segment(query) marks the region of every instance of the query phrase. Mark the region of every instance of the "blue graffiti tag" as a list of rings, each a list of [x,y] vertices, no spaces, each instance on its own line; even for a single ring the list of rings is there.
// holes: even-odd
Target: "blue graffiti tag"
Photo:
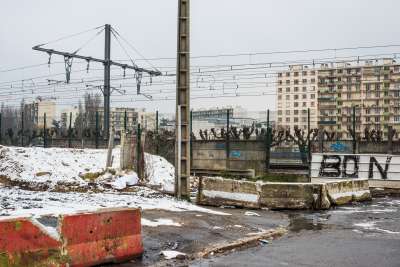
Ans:
[[[240,158],[241,154],[241,152],[239,151],[231,151],[230,153],[230,157],[233,158]]]
[[[347,151],[348,147],[344,144],[340,142],[336,142],[336,143],[331,144],[330,148],[334,151],[337,152],[343,152]]]

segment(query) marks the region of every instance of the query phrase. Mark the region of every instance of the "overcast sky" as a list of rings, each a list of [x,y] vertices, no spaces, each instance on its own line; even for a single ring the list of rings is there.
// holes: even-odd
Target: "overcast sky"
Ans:
[[[400,22],[399,17],[400,1],[392,0],[338,0],[334,1],[312,0],[191,0],[191,56],[254,52],[277,51],[394,44],[400,44]],[[43,53],[32,51],[32,46],[107,23],[111,24],[147,58],[174,57],[176,53],[177,0],[113,0],[71,0],[67,1],[51,0],[2,0],[0,12],[0,70],[16,67],[47,62],[47,56]],[[205,99],[193,99],[192,108],[238,104],[252,110],[275,108],[275,96],[254,97]],[[46,67],[10,72],[0,73],[0,82],[34,77],[39,74],[54,73],[56,68],[50,70]],[[193,60],[193,64],[202,64],[207,65],[264,62],[271,59],[255,57],[204,59],[200,61]],[[144,102],[130,103],[128,106],[145,107],[151,110],[173,111],[173,101]],[[103,37],[83,53],[93,56],[102,56]],[[175,61],[153,61],[156,66],[175,66]],[[123,51],[113,47],[113,58],[125,58]],[[68,44],[57,43],[58,48],[67,48]],[[85,39],[73,43],[79,46]],[[360,51],[351,51],[354,55]]]

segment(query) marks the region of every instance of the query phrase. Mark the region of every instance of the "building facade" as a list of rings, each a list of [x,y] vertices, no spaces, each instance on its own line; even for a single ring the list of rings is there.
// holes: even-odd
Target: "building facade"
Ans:
[[[400,131],[400,65],[392,59],[384,59],[352,64],[347,63],[333,64],[323,64],[317,69],[309,70],[304,66],[291,67],[287,72],[278,72],[277,110],[277,125],[281,127],[288,127],[292,128],[296,126],[306,129],[307,117],[307,109],[310,108],[311,114],[311,128],[318,128],[337,133],[338,139],[351,139],[352,137],[349,131],[353,126],[353,110],[355,110],[355,119],[356,135],[361,136],[365,130],[382,130],[386,138],[389,126]]]
[[[353,66],[350,64],[338,64],[334,66],[323,65],[318,71],[319,103],[319,123],[321,128],[331,132],[337,132],[338,138],[349,139],[352,137],[348,130],[353,128],[353,111],[355,108],[355,128],[357,136],[362,136],[365,130],[379,130],[383,131],[384,137],[387,137],[388,127],[391,126],[395,129],[400,130],[399,94],[400,90],[400,65],[396,63],[393,59],[385,59],[378,61],[369,61]]]
[[[303,129],[307,129],[308,125],[308,110],[310,110],[310,128],[318,128],[318,99],[317,101],[318,93],[317,71],[306,66],[302,65],[296,65],[294,66],[290,66],[289,70],[284,72],[278,72],[277,87],[277,104],[276,125],[280,128],[288,128],[293,129],[296,127]]]

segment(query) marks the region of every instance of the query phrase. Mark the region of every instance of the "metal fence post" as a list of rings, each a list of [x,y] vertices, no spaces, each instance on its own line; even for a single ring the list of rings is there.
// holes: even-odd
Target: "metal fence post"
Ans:
[[[98,149],[99,145],[99,115],[98,111],[96,111],[95,130],[95,148]]]
[[[352,126],[353,133],[353,154],[356,154],[356,108],[354,105],[353,108],[352,121],[353,127]]]
[[[270,112],[268,108],[267,113],[267,125],[266,140],[266,169],[269,173],[270,165],[270,161],[271,143],[271,130],[272,130],[270,126]]]
[[[46,128],[47,130],[46,121],[46,113],[44,113],[43,122],[44,122],[43,125],[43,131],[44,129],[43,136],[43,147],[46,148],[47,146],[47,133]]]
[[[2,142],[2,113],[0,113],[0,145]]]
[[[227,119],[226,117],[227,123],[226,140],[226,170],[230,169],[230,111],[228,107],[227,112]]]
[[[21,115],[21,147],[25,146],[24,145],[24,113],[22,110]]]
[[[71,148],[72,146],[72,112],[70,112],[69,121],[68,137],[68,147]]]
[[[193,128],[193,112],[191,109],[190,114],[190,128],[189,126],[190,130],[190,161],[191,159],[190,165],[193,166],[193,142],[192,138]]]
[[[157,109],[156,113],[156,117],[155,134],[156,134],[155,137],[155,144],[156,142],[155,146],[156,154],[157,156],[159,152],[159,113]]]
[[[126,134],[127,128],[127,112],[125,109],[124,116],[124,128]]]
[[[311,157],[311,142],[310,138],[311,132],[310,115],[310,108],[308,108],[307,113],[307,138],[308,154],[308,159],[310,165]]]
[[[139,176],[141,176],[141,174],[140,164],[141,160],[141,127],[140,123],[138,123],[137,128],[137,139],[136,160],[136,169],[139,179],[143,178]]]

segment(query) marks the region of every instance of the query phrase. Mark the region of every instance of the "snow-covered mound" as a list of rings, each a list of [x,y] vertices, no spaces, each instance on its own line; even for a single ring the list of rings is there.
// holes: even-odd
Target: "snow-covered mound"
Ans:
[[[132,171],[123,172],[119,170],[120,160],[120,148],[113,149],[113,158],[112,171],[105,168],[107,153],[107,149],[81,149],[51,148],[31,147],[27,148],[15,147],[8,147],[0,146],[0,178],[4,177],[12,181],[21,182],[29,184],[46,184],[49,188],[53,188],[58,185],[68,185],[72,184],[80,187],[84,187],[95,183],[103,185],[106,184],[115,189],[120,189],[137,184],[139,180],[136,173]],[[174,188],[174,167],[162,157],[147,154],[145,155],[147,180],[149,185],[156,186],[162,191],[173,192]]]
[[[146,174],[148,180],[148,184],[154,187],[156,187],[160,190],[165,192],[172,193],[174,192],[175,176],[175,167],[164,158],[159,156],[149,154],[145,154]]]

